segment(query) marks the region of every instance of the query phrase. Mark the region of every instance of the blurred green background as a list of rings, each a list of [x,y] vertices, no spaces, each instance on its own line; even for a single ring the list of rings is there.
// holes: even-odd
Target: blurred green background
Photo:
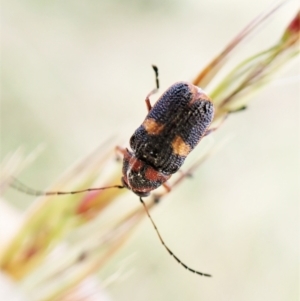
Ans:
[[[255,1],[246,0],[208,1],[135,0],[119,1],[45,1],[3,0],[2,4],[1,73],[1,159],[21,146],[25,153],[29,153],[41,144],[45,145],[44,151],[28,169],[22,173],[21,179],[31,187],[44,188],[78,158],[87,154],[109,137],[117,134],[120,145],[127,145],[130,136],[146,115],[145,97],[155,84],[151,64],[156,64],[160,71],[161,92],[176,81],[190,80],[249,22],[272,2],[267,0]],[[154,211],[153,215],[166,242],[179,257],[193,268],[212,274],[213,278],[200,278],[180,268],[161,246],[148,220],[144,222],[131,242],[100,275],[104,279],[116,271],[125,258],[127,274],[106,288],[112,300],[184,300],[195,301],[201,300],[260,301],[297,300],[299,289],[299,161],[299,60],[252,100],[247,111],[231,116],[210,140],[218,141],[230,137],[229,143],[202,166],[192,180],[186,182],[168,196],[158,211]],[[260,35],[251,39],[236,58],[246,57],[275,43],[288,23],[295,14],[298,4],[294,1],[285,6]],[[6,198],[23,210],[33,198],[10,191]],[[133,194],[131,202],[138,202]]]

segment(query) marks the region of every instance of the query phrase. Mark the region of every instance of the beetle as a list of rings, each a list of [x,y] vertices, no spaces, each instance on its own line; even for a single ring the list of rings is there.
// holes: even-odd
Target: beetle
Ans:
[[[145,119],[130,138],[130,144],[131,150],[121,150],[124,156],[123,161],[123,176],[121,180],[123,185],[139,196],[144,197],[149,195],[151,191],[166,183],[169,178],[180,169],[187,156],[196,146],[200,142],[201,138],[209,132],[208,129],[213,119],[214,113],[214,107],[212,102],[202,89],[187,82],[178,82],[169,87],[165,92],[158,100],[152,108],[149,97],[156,92],[159,87],[158,80],[158,70],[156,66],[152,66],[156,74],[157,89],[153,90],[146,98],[148,113]],[[168,189],[168,185],[164,186]]]

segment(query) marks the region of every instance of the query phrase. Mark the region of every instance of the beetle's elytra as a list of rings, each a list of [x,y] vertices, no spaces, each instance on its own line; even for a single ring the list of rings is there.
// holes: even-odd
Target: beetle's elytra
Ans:
[[[130,142],[131,151],[129,150],[124,151],[122,184],[139,196],[147,196],[153,190],[157,188],[167,181],[182,165],[186,157],[195,147],[205,134],[213,119],[214,113],[214,107],[212,102],[206,94],[198,87],[186,82],[177,82],[167,89],[164,93],[150,110],[144,121],[131,137]]]

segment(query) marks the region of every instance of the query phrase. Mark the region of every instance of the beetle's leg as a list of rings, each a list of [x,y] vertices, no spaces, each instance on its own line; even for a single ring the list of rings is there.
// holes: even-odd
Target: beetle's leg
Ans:
[[[185,172],[181,170],[180,170],[177,172],[181,174],[180,175],[172,184],[169,182],[168,181],[161,185],[165,188],[165,191],[160,193],[161,194],[155,194],[153,195],[154,199],[155,202],[158,203],[162,197],[166,195],[171,192],[172,189],[182,181],[186,178],[193,176],[189,170]]]
[[[156,88],[158,91],[159,87],[159,76],[158,67],[154,65],[152,65],[152,67],[155,73],[156,84]]]
[[[151,91],[147,96],[145,100],[148,112],[150,112],[152,108],[150,101],[150,96],[156,93],[157,91],[157,89],[155,89]]]
[[[248,107],[245,106],[243,106],[239,108],[231,111],[228,111],[226,115],[223,118],[219,124],[219,125],[213,128],[209,129],[205,132],[204,136],[206,136],[217,130],[223,123],[227,118],[230,115],[228,114],[239,112],[244,110]]]
[[[117,154],[122,154],[123,155],[127,152],[126,149],[119,146],[117,146],[116,145],[115,150]]]
[[[171,192],[172,188],[172,186],[167,182],[163,183],[162,185],[165,189],[165,191],[158,194],[153,194],[153,198],[155,203],[159,203],[160,199],[164,196],[170,192]]]
[[[216,127],[207,129],[205,133],[204,132],[204,137],[210,134],[218,129],[219,129],[219,128],[227,118],[228,116],[228,115],[227,113],[221,121]]]
[[[171,185],[167,182],[166,181],[163,185],[164,189],[165,187],[166,193],[169,193],[171,190]]]
[[[126,149],[119,146],[116,146],[115,149],[116,156],[116,160],[118,161],[120,160],[122,156],[124,156],[127,151]]]
[[[155,73],[156,84],[156,88],[154,89],[147,95],[145,100],[148,112],[150,112],[152,108],[150,101],[150,97],[157,92],[158,92],[159,86],[158,69],[155,65],[152,65],[152,67]]]

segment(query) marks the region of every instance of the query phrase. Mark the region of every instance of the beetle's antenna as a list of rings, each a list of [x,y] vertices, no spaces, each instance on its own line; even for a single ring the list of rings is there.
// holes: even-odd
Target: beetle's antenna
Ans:
[[[171,256],[182,266],[186,269],[193,273],[195,273],[202,276],[211,277],[211,275],[209,274],[203,273],[193,269],[188,266],[181,261],[169,248],[165,243],[161,236],[159,231],[150,214],[145,203],[141,197],[140,196],[140,201],[144,207],[145,210],[156,232],[162,244]]]
[[[107,189],[116,188],[120,189],[125,188],[125,186],[119,185],[105,186],[107,187],[91,188],[86,189],[71,191],[41,191],[33,189],[27,186],[15,178],[13,176],[12,179],[13,180],[10,184],[11,187],[17,190],[30,195],[39,196],[61,195],[68,195],[81,193],[93,191],[98,191]]]
[[[159,76],[158,67],[154,65],[152,65],[152,67],[155,73],[156,85],[156,90],[160,89],[159,88]]]

